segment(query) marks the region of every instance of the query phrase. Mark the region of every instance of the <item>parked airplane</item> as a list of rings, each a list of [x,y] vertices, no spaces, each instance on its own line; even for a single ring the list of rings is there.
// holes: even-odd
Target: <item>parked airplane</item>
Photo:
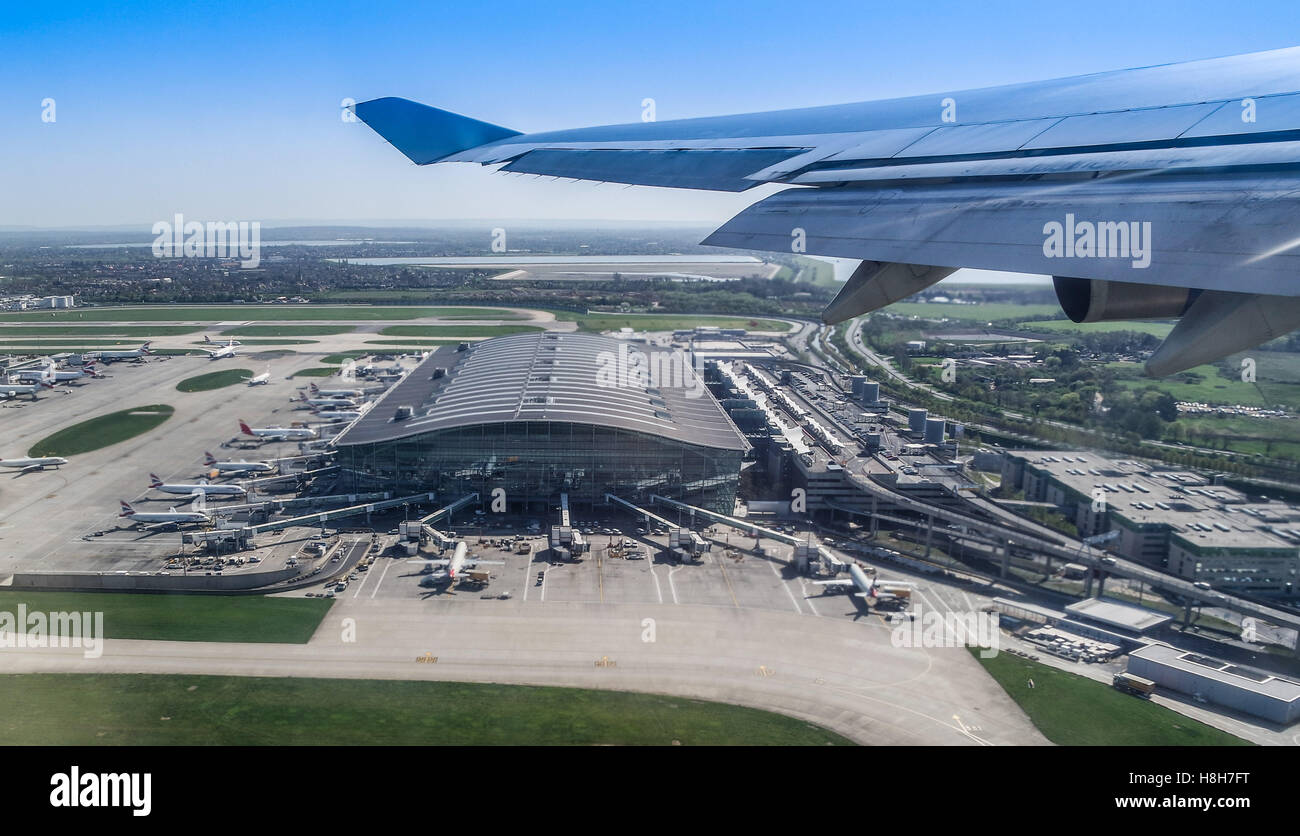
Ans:
[[[219,461],[209,452],[205,452],[205,466],[220,472],[233,473],[258,473],[271,472],[275,470],[275,466],[267,462],[231,461]]]
[[[251,428],[242,418],[239,422],[241,433],[269,441],[304,440],[317,438],[318,434],[315,429],[287,427]]]
[[[211,520],[211,515],[203,509],[203,496],[198,496],[188,511],[177,511],[174,506],[166,512],[145,512],[137,511],[127,502],[120,500],[121,512],[118,516],[127,518],[131,522],[150,529],[162,527],[192,524],[208,524]]]
[[[270,376],[269,365],[267,371],[252,378],[248,382],[248,386],[267,385],[269,382]]]
[[[334,423],[348,421],[352,421],[362,416],[366,410],[322,410],[314,413],[313,417],[325,422]]]
[[[705,244],[861,260],[821,318],[831,325],[883,307],[922,290],[963,267],[1051,275],[1061,307],[1076,323],[1139,319],[1179,319],[1146,365],[1146,373],[1159,378],[1247,349],[1300,328],[1300,244],[1293,221],[1300,212],[1300,46],[1274,51],[997,87],[834,106],[526,134],[399,98],[382,98],[354,105],[354,113],[415,163],[474,162],[512,172],[609,182],[736,192],[767,183],[794,186],[755,203],[706,238]]]
[[[31,395],[33,400],[37,400],[36,394],[43,389],[53,389],[55,385],[47,380],[32,384],[0,383],[0,398],[6,399],[16,397],[20,395]]]
[[[450,559],[420,560],[413,560],[407,562],[423,564],[431,569],[435,567],[445,567],[443,571],[435,570],[420,580],[420,586],[433,586],[445,581],[449,586],[454,586],[458,579],[464,576],[464,572],[471,570],[480,565],[504,565],[504,561],[488,561],[468,558],[467,545],[464,541],[458,541]]]
[[[219,496],[246,496],[246,491],[242,486],[227,484],[213,484],[203,480],[193,484],[166,484],[156,474],[150,473],[150,488],[166,493],[190,495]]]
[[[308,385],[312,396],[317,397],[354,398],[359,398],[364,396],[365,392],[359,389],[320,389],[314,382]]]
[[[102,350],[94,353],[98,360],[107,363],[126,361],[142,362],[144,357],[151,354],[149,347],[152,341],[145,341],[139,349],[122,351],[123,350]]]
[[[873,575],[868,575],[856,564],[849,564],[849,578],[844,578],[813,582],[817,585],[832,587],[855,587],[857,591],[852,594],[856,597],[877,598],[882,586],[888,586],[889,590],[900,589],[910,589],[914,587],[914,583],[898,581],[882,581]]]
[[[43,470],[47,467],[57,468],[68,463],[67,458],[55,457],[21,457],[10,459],[0,459],[0,467],[21,468],[20,473],[25,473]]]
[[[216,349],[211,349],[201,348],[209,354],[209,359],[213,361],[236,356],[236,343],[232,340]]]
[[[76,370],[58,370],[52,360],[43,366],[37,369],[30,369],[17,372],[16,377],[23,382],[37,383],[46,381],[57,384],[57,383],[80,379],[84,377],[102,377],[94,367],[93,361]]]
[[[300,393],[294,400],[298,402],[307,404],[315,408],[348,408],[357,406],[354,400],[344,398],[332,398],[328,397],[314,398],[310,398],[304,393]]]

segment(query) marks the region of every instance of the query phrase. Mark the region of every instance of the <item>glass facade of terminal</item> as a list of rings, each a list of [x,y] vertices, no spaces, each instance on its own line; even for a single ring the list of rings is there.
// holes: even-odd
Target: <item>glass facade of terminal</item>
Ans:
[[[383,442],[339,446],[337,459],[353,489],[379,489],[413,493],[432,491],[447,497],[476,492],[486,501],[496,488],[504,488],[508,503],[552,501],[566,491],[571,503],[603,503],[605,492],[636,502],[658,494],[727,514],[733,511],[743,452],[686,444],[671,439],[612,427],[551,421],[476,424]]]

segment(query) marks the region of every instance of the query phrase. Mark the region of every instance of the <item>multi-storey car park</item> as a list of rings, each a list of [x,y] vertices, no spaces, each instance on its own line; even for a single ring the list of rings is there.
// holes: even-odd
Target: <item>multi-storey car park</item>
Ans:
[[[477,492],[486,500],[501,496],[512,510],[545,510],[563,493],[573,505],[602,504],[607,493],[635,500],[658,494],[725,513],[732,512],[747,441],[678,353],[593,335],[548,333],[499,337],[473,345],[441,346],[333,441],[339,463],[357,489],[377,486],[398,491],[428,491],[453,497]]]
[[[1218,589],[1272,596],[1295,596],[1300,576],[1300,507],[1254,497],[1202,475],[1129,460],[1116,460],[1075,451],[1008,451],[1003,460],[1003,485],[1024,490],[1026,500],[1048,502],[1068,513],[1084,536],[1118,531],[1112,550],[1127,558]]]

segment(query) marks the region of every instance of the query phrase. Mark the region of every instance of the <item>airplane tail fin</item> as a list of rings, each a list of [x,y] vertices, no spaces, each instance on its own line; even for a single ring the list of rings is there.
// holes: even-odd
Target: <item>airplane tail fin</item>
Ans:
[[[124,501],[120,500],[121,511],[120,516],[132,516],[135,512],[131,505]]]
[[[401,98],[385,97],[355,104],[352,108],[355,115],[417,165],[430,164],[462,151],[512,136],[517,136],[520,132],[439,109]]]
[[[318,395],[320,391],[318,387],[315,383],[309,383],[309,389],[313,395]]]
[[[241,432],[248,435],[254,435],[254,434],[248,424],[242,419],[240,419],[239,424]]]
[[[204,337],[204,342],[207,344],[212,344],[213,341],[211,339],[209,335],[205,334]]]
[[[152,341],[147,341],[142,344],[140,351],[144,354],[151,354],[150,347]]]
[[[204,455],[205,459],[205,465],[210,466],[214,465],[218,461],[209,451],[205,451]]]
[[[149,474],[151,480],[150,485],[151,488],[156,488],[164,484],[160,478],[154,473]]]

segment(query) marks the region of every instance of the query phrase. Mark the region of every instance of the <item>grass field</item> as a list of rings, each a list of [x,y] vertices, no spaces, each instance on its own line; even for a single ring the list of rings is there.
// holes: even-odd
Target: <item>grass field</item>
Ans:
[[[1028,715],[1034,724],[1049,740],[1059,745],[1137,746],[1250,745],[1248,742],[1154,703],[1121,692],[1102,683],[1006,653],[985,660],[973,651],[974,656]]]
[[[1047,331],[1065,333],[1090,333],[1128,331],[1148,334],[1164,339],[1173,328],[1173,324],[1161,322],[1128,321],[1081,323],[1075,323],[1069,320],[1045,320],[1019,323],[1018,328],[1031,331]]]
[[[291,375],[294,377],[328,377],[338,373],[339,369],[331,366],[325,366],[323,367],[311,367],[298,370]]]
[[[722,328],[744,328],[751,331],[774,331],[787,334],[790,327],[788,323],[776,320],[744,317],[659,314],[624,314],[604,313],[580,314],[569,311],[553,311],[557,320],[577,322],[580,331],[596,333],[627,327],[640,331],[668,331],[694,328],[698,326],[714,326]]]
[[[1152,384],[1180,401],[1257,406],[1266,405],[1259,389],[1256,385],[1222,377],[1216,367],[1204,364],[1169,378],[1158,380],[1143,377],[1117,380],[1119,384],[1128,388],[1143,388]],[[1113,364],[1121,373],[1128,374],[1129,370],[1123,366],[1130,366],[1133,375],[1141,375],[1141,366],[1137,364]],[[1193,382],[1192,375],[1200,377],[1199,382]]]
[[[298,305],[192,306],[161,305],[93,308],[84,308],[46,313],[28,311],[0,314],[0,322],[216,322],[230,320],[248,320],[293,321],[297,320],[344,321],[362,320],[367,321],[399,320],[432,317],[483,319],[516,319],[520,314],[492,308],[343,305],[338,306]]]
[[[9,325],[0,327],[0,337],[42,338],[46,336],[78,336],[139,338],[175,336],[193,333],[203,329],[199,326],[177,326],[167,325],[145,326],[111,326],[107,325],[95,326],[57,325],[53,326],[37,325]]]
[[[61,430],[37,442],[28,451],[28,456],[69,456],[100,449],[134,437],[154,429],[169,419],[175,410],[171,405],[154,404],[136,407],[92,418]]]
[[[273,337],[324,336],[349,333],[354,330],[354,326],[344,325],[254,325],[242,326],[222,331],[223,336]]]
[[[889,313],[904,316],[914,316],[934,319],[945,318],[978,322],[990,322],[1028,317],[1046,317],[1060,314],[1059,306],[1052,304],[1030,304],[1020,305],[1009,303],[982,303],[973,305],[945,303],[896,302],[884,310]]]
[[[179,391],[188,393],[193,392],[207,391],[245,382],[253,377],[253,372],[247,369],[237,368],[235,369],[226,369],[193,377],[180,381],[175,388]]]
[[[105,638],[149,640],[269,643],[307,643],[332,605],[333,600],[245,595],[240,596],[39,591],[0,591],[0,610],[12,612],[23,602],[29,611],[52,612],[77,611],[103,612]]]
[[[850,741],[806,722],[754,709],[683,698],[609,691],[445,682],[125,674],[17,674],[0,676],[0,700],[6,707],[0,722],[0,745],[464,745],[852,745]]]
[[[367,356],[373,352],[359,350],[330,354],[322,357],[320,362],[330,364],[340,365],[350,360],[356,359]]]
[[[393,340],[366,340],[365,345],[381,346],[374,351],[381,353],[401,353],[404,347],[422,351],[432,347],[444,345],[457,345],[461,340],[453,339],[406,339],[401,341]]]
[[[439,325],[395,325],[386,327],[378,332],[380,336],[397,337],[492,337],[546,330],[538,326],[522,325],[477,326]]]

